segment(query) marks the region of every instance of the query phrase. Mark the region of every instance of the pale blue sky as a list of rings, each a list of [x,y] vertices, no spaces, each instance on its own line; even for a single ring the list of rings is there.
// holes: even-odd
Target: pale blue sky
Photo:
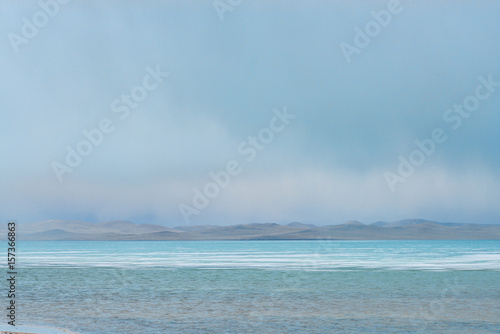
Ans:
[[[254,222],[301,222],[321,224],[341,223],[351,218],[367,222],[417,217],[445,221],[500,223],[500,86],[455,130],[442,118],[445,111],[474,93],[481,75],[500,83],[500,3],[496,1],[400,1],[401,12],[348,63],[339,46],[342,42],[353,44],[356,26],[362,28],[373,19],[370,12],[386,9],[388,1],[244,1],[219,19],[211,1],[70,1],[62,6],[35,35],[14,52],[8,33],[22,34],[23,16],[30,20],[42,8],[34,1],[4,1],[0,3],[0,126],[1,174],[0,209],[2,220],[17,219],[20,223],[51,219],[80,219],[94,221],[121,219],[173,226],[187,224],[179,210],[179,204],[192,205],[195,187],[202,189],[210,179],[209,172],[222,170],[231,159],[241,162],[242,172],[205,208],[191,218],[190,224],[230,224]],[[103,117],[111,120],[116,128],[60,183],[51,165],[55,161],[64,163],[67,145],[75,148],[84,137],[81,130],[96,128]],[[430,137],[434,128],[442,128],[449,138],[403,183],[398,183],[392,193],[384,174],[397,171],[400,155],[407,158],[416,147],[414,141]],[[297,117],[249,164],[238,151],[239,144],[268,125],[274,109],[284,108]],[[111,109],[111,102],[141,83],[149,68],[157,67],[170,74],[122,121]]]

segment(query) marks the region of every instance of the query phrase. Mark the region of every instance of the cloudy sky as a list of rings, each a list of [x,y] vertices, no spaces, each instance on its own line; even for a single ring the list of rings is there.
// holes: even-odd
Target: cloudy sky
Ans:
[[[337,224],[353,218],[367,223],[408,218],[499,224],[500,216],[500,1],[424,1],[289,1],[268,0],[126,1],[15,1],[0,2],[0,213],[2,220],[15,219],[20,223],[52,219],[79,219],[94,222],[120,219],[171,226],[190,224],[229,224],[259,222]],[[219,186],[212,178],[219,174]]]

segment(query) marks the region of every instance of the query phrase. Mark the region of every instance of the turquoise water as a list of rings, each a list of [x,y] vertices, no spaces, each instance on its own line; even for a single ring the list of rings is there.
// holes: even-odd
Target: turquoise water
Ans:
[[[317,241],[194,241],[140,242],[20,242],[18,246],[18,321],[27,324],[62,327],[81,333],[500,333],[500,241]]]

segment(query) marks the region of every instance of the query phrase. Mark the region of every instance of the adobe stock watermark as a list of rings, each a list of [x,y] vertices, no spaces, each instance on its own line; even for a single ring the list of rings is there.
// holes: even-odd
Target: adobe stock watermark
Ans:
[[[224,16],[226,12],[231,12],[244,1],[242,0],[214,0],[212,4],[213,4],[213,7],[217,14],[220,20],[220,21],[224,21]]]
[[[455,277],[453,282],[449,282],[448,280],[444,280],[445,287],[442,289],[440,294],[435,297],[438,297],[434,299],[427,304],[420,307],[420,315],[424,317],[428,321],[436,320],[440,318],[445,312],[447,307],[452,304],[456,303],[457,299],[460,295],[465,289],[465,287],[459,284],[456,277]]]
[[[442,144],[447,141],[448,137],[446,130],[440,127],[436,127],[431,133],[430,137],[422,140],[418,139],[414,141],[416,148],[406,157],[401,155],[398,157],[399,163],[396,172],[386,171],[384,175],[388,186],[392,192],[395,192],[397,184],[404,182],[415,173],[417,167],[421,166],[436,152],[438,145]],[[444,122],[454,130],[458,130],[462,125],[464,120],[469,118],[480,106],[481,102],[486,100],[495,92],[497,87],[500,87],[500,82],[493,81],[493,75],[489,74],[486,79],[483,75],[478,77],[479,84],[475,88],[474,93],[465,97],[461,104],[455,103],[452,107],[445,110],[442,116]]]
[[[211,200],[215,199],[219,195],[221,191],[229,186],[232,179],[240,174],[243,170],[243,164],[236,160],[229,160],[225,165],[225,169],[215,172],[210,172],[209,175],[211,181],[207,182],[200,190],[197,186],[193,190],[194,194],[190,205],[181,203],[177,206],[187,226],[189,224],[193,215],[198,215],[209,205]],[[244,162],[249,163],[253,162],[257,157],[259,153],[265,149],[274,139],[277,134],[285,130],[292,120],[297,116],[288,112],[285,106],[281,112],[277,109],[273,109],[273,116],[270,120],[267,127],[262,128],[256,135],[251,135],[237,146],[237,153],[244,158]]]
[[[39,0],[37,3],[41,10],[36,11],[30,18],[24,17],[21,20],[23,23],[20,30],[20,34],[12,32],[7,33],[7,37],[15,53],[19,53],[19,47],[23,44],[27,44],[31,40],[36,37],[40,29],[44,28],[49,23],[50,19],[55,17],[60,12],[61,6],[70,2],[72,0]]]
[[[375,38],[381,33],[383,29],[389,26],[394,16],[402,12],[403,10],[400,0],[389,0],[385,9],[377,11],[372,10],[370,13],[373,19],[364,24],[364,30],[357,26],[354,27],[355,34],[351,45],[346,42],[341,42],[339,46],[348,64],[351,63],[353,54],[360,54],[362,50],[366,48],[371,42]]]
[[[81,165],[85,157],[89,156],[94,150],[104,142],[105,136],[111,134],[116,129],[115,124],[111,118],[103,117],[98,123],[97,127],[90,129],[84,129],[81,131],[83,139],[76,143],[73,147],[69,145],[66,146],[66,155],[64,163],[57,161],[53,161],[51,165],[54,173],[61,184],[64,180],[64,175],[68,173],[72,173],[74,169]],[[124,93],[111,102],[110,109],[122,121],[129,117],[130,111],[139,107],[139,103],[145,100],[151,92],[158,88],[163,81],[170,74],[161,71],[158,64],[154,70],[150,66],[146,67],[146,73],[143,78],[141,84],[133,87],[128,94]]]

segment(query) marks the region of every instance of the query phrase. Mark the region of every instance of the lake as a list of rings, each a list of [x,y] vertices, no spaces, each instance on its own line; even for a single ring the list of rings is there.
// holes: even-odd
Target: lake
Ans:
[[[65,328],[80,333],[391,333],[500,333],[500,241],[487,240],[455,241],[352,241],[318,240],[309,241],[117,241],[19,242],[17,250],[17,321],[21,323]]]

